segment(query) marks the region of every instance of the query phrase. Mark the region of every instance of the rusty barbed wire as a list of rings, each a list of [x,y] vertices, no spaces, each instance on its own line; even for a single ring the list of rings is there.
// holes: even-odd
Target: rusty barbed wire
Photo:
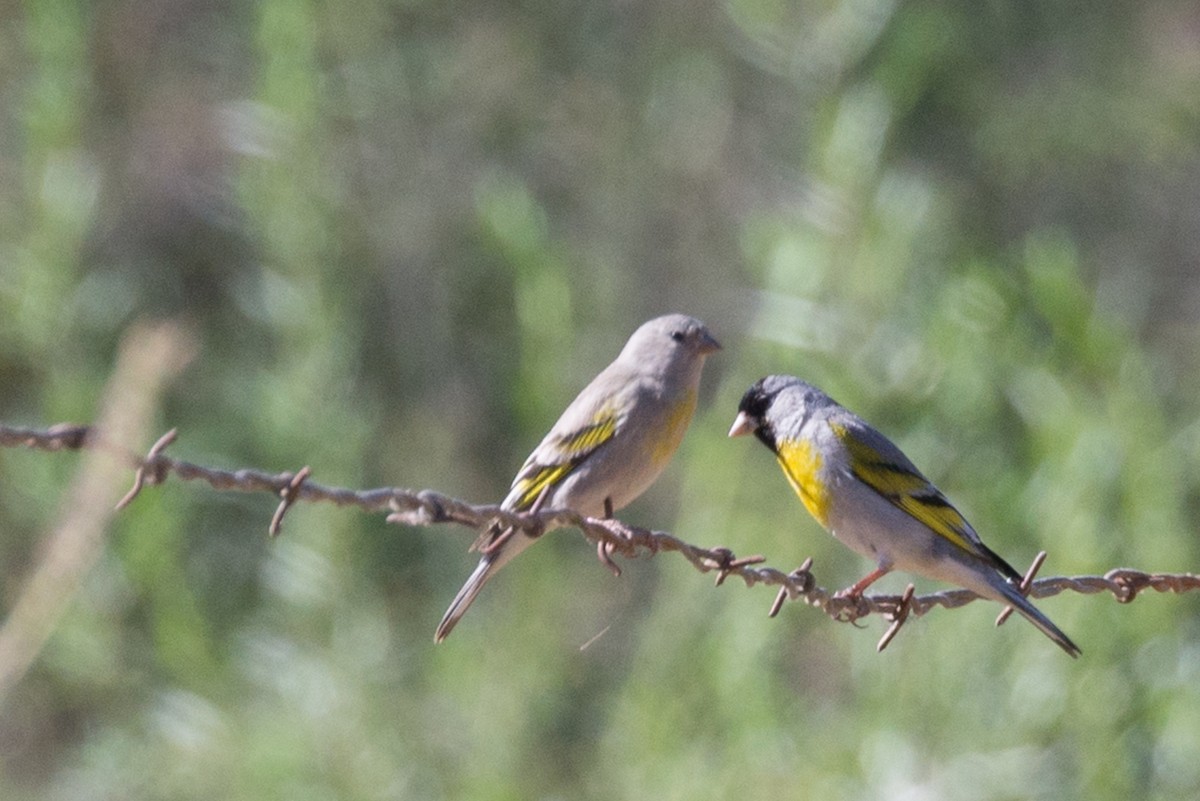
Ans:
[[[953,589],[915,597],[910,587],[901,595],[871,594],[852,599],[817,585],[810,558],[790,573],[767,565],[763,556],[739,557],[726,547],[702,548],[666,532],[632,526],[619,520],[586,517],[569,510],[548,510],[516,514],[491,504],[476,505],[430,490],[383,488],[360,490],[325,486],[310,480],[311,470],[307,466],[296,472],[270,473],[255,469],[228,470],[197,465],[168,456],[164,450],[177,439],[175,429],[162,436],[145,456],[126,453],[131,469],[136,470],[133,487],[118,505],[120,509],[132,502],[146,485],[162,485],[170,475],[185,481],[203,481],[218,491],[263,492],[282,498],[268,528],[272,537],[278,534],[285,512],[298,501],[332,503],[339,506],[354,506],[371,512],[388,511],[387,522],[422,527],[451,523],[478,530],[496,521],[543,534],[562,528],[576,528],[596,547],[601,563],[620,574],[610,555],[619,554],[630,559],[666,552],[677,552],[701,573],[715,573],[718,586],[733,575],[750,587],[759,584],[781,588],[769,612],[774,617],[785,600],[800,600],[843,622],[852,622],[876,613],[893,623],[877,647],[882,650],[909,616],[922,616],[937,606],[953,610],[980,598],[968,589]],[[1192,574],[1148,573],[1130,568],[1115,568],[1102,575],[1058,576],[1032,580],[1045,556],[1039,555],[1022,584],[1031,598],[1045,598],[1069,591],[1084,594],[1111,593],[1119,603],[1130,603],[1143,591],[1183,593],[1200,589],[1200,576]],[[60,424],[41,431],[0,425],[0,446],[55,451],[99,447],[116,448],[87,425]],[[1007,616],[1002,612],[997,625]]]

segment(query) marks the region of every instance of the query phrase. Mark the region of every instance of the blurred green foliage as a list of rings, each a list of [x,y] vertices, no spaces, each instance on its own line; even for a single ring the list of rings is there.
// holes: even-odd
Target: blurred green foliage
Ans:
[[[847,585],[868,568],[809,521],[762,447],[724,437],[741,392],[763,373],[788,371],[813,380],[893,436],[967,514],[992,546],[1019,565],[1048,549],[1047,573],[1100,573],[1117,566],[1193,572],[1200,557],[1200,282],[1200,10],[1180,1],[960,5],[946,2],[510,2],[210,3],[36,0],[0,8],[0,420],[36,426],[92,419],[120,335],[134,320],[168,315],[196,328],[202,351],[174,387],[157,423],[181,430],[174,454],[203,464],[284,470],[310,463],[323,484],[428,487],[479,502],[493,501],[561,408],[646,317],[678,309],[704,318],[727,346],[708,366],[700,411],[670,471],[624,518],[790,567],[811,554],[825,586]],[[1125,608],[1102,596],[1061,595],[1040,604],[1085,650],[1073,663],[1020,620],[995,631],[989,604],[917,619],[879,656],[877,618],[858,631],[796,604],[768,621],[769,591],[712,584],[670,555],[629,564],[618,581],[599,568],[582,539],[564,531],[528,553],[490,587],[448,643],[433,647],[432,628],[472,564],[469,531],[397,529],[355,511],[299,506],[278,542],[264,539],[271,501],[176,483],[145,493],[117,520],[103,558],[0,716],[0,796],[6,799],[384,799],[681,798],[1176,799],[1200,795],[1200,596],[1148,596]],[[0,596],[10,609],[78,460],[74,455],[0,451]]]

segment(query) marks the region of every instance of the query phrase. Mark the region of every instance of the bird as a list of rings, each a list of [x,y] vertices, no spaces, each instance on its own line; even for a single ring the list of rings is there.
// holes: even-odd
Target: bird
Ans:
[[[682,314],[668,314],[644,322],[630,337],[614,361],[601,371],[571,402],[518,471],[500,508],[511,513],[566,508],[588,517],[609,517],[645,492],[664,469],[683,438],[696,408],[702,369],[707,356],[722,348],[701,320]],[[453,600],[437,628],[434,642],[444,641],[488,581],[504,566],[536,541],[537,533],[508,527],[496,522],[486,529],[472,548],[481,552],[481,560]]]
[[[813,518],[848,548],[875,562],[874,570],[840,594],[858,598],[868,586],[894,569],[965,587],[978,595],[1011,606],[1072,657],[1080,656],[1080,648],[1018,590],[1023,576],[984,543],[968,521],[891,440],[820,389],[794,376],[772,375],[758,380],[743,394],[729,437],[754,434],[775,456],[787,480]]]

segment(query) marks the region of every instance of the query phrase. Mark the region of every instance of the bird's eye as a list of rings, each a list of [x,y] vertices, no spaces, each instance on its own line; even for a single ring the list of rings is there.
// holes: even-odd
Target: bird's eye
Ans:
[[[684,340],[685,336],[683,332],[679,330],[674,330],[670,335],[672,340],[676,342],[681,342]]]

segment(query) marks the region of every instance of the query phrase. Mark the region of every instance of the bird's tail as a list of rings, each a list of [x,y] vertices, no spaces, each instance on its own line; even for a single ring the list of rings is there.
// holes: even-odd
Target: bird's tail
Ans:
[[[459,620],[466,612],[486,583],[507,563],[537,539],[520,530],[509,532],[501,531],[493,540],[502,540],[501,546],[492,551],[485,551],[475,569],[458,592],[444,615],[435,632],[435,642],[439,643],[447,637]]]
[[[465,613],[485,584],[496,571],[495,566],[496,562],[493,555],[489,554],[482,557],[479,563],[457,594],[441,620],[435,633],[435,642],[439,643],[447,637],[459,620]]]
[[[1078,657],[1081,653],[1081,649],[1062,631],[1028,600],[1019,591],[1015,585],[997,574],[996,580],[992,585],[1003,597],[1002,602],[1011,606],[1068,654],[1073,657]]]

